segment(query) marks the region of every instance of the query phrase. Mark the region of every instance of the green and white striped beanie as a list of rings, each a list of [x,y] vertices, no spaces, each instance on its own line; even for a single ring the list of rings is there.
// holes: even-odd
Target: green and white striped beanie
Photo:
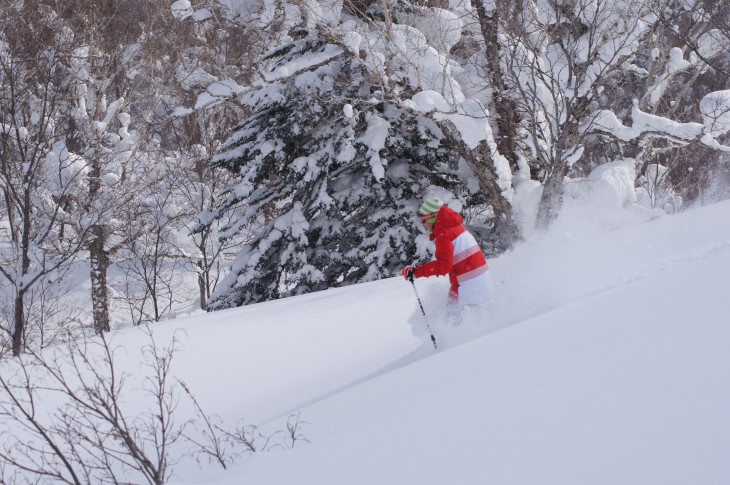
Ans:
[[[444,204],[444,202],[437,198],[431,198],[424,201],[419,208],[419,217],[426,222],[434,223],[436,220],[439,211]],[[430,215],[434,216],[430,218],[426,217]]]

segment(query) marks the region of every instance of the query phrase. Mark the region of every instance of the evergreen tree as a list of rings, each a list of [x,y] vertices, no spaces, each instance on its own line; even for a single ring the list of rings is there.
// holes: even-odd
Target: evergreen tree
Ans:
[[[270,53],[265,60],[269,66],[266,85],[245,98],[254,114],[237,128],[214,163],[236,174],[240,180],[227,191],[227,200],[216,214],[219,218],[235,206],[243,204],[242,216],[223,233],[227,238],[255,222],[261,225],[256,237],[240,250],[232,271],[217,291],[211,306],[212,310],[391,276],[403,264],[425,255],[414,242],[420,226],[413,209],[431,186],[442,187],[456,196],[467,195],[463,174],[459,170],[458,154],[433,120],[405,108],[385,93],[351,52],[329,43],[312,29],[300,39],[291,41]]]

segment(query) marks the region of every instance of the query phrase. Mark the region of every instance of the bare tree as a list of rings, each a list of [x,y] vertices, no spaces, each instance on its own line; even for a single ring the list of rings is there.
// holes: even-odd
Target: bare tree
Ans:
[[[651,22],[649,4],[643,0],[617,2],[602,0],[586,0],[568,1],[556,0],[522,9],[511,23],[505,38],[508,44],[502,61],[508,64],[506,71],[513,98],[527,132],[526,143],[533,159],[533,169],[544,186],[538,214],[538,225],[545,228],[556,216],[562,203],[563,181],[569,169],[583,154],[585,147],[586,127],[592,123],[602,85],[611,75],[624,69],[626,61],[636,54],[635,45],[650,32]]]
[[[13,6],[2,5],[3,29],[0,34],[0,182],[10,239],[2,246],[0,272],[12,287],[13,299],[12,328],[7,329],[12,335],[13,354],[18,356],[23,346],[23,338],[27,322],[26,311],[27,297],[32,288],[70,264],[86,242],[94,218],[81,219],[76,212],[81,183],[88,167],[81,159],[66,148],[62,133],[65,127],[58,119],[70,88],[68,69],[73,43],[54,28],[52,12],[41,8],[38,14],[21,20],[22,11]],[[29,43],[25,40],[36,35],[39,30],[47,32],[49,38],[37,43]]]
[[[43,349],[58,343],[68,336],[81,332],[85,318],[85,308],[84,301],[72,293],[71,288],[72,267],[68,267],[68,275],[63,271],[55,273],[52,280],[44,279],[38,284],[34,286],[27,296],[27,305],[26,314],[28,322],[26,326],[24,340],[24,348],[32,345],[38,348]]]
[[[115,252],[125,240],[120,235],[123,227],[125,236],[134,238],[136,233],[129,228],[140,228],[139,204],[135,203],[136,194],[146,185],[156,183],[142,163],[148,159],[139,155],[146,127],[142,117],[135,119],[138,131],[132,131],[130,111],[139,100],[140,83],[145,77],[130,74],[142,48],[137,42],[146,34],[144,27],[150,13],[149,2],[111,1],[97,1],[81,0],[72,9],[57,5],[58,12],[77,44],[71,66],[73,89],[69,102],[74,107],[69,112],[72,130],[67,133],[68,144],[88,162],[87,190],[83,212],[92,216],[103,214],[92,227],[87,246],[90,262],[91,297],[94,327],[97,332],[110,331],[107,273]]]
[[[167,178],[183,213],[177,222],[181,229],[190,232],[189,240],[181,242],[180,253],[197,276],[200,309],[207,309],[210,297],[226,268],[225,253],[243,242],[240,238],[219,238],[219,230],[226,225],[226,219],[208,224],[219,203],[219,194],[231,184],[231,176],[227,171],[214,167],[212,161],[230,131],[248,117],[249,111],[234,99],[247,89],[258,75],[255,65],[259,54],[270,47],[263,29],[251,18],[238,14],[228,6],[216,1],[207,0],[197,5],[212,14],[204,20],[198,22],[189,17],[182,18],[169,27],[181,33],[176,36],[176,55],[168,67],[176,73],[169,77],[166,95],[160,98],[167,116],[158,120],[158,125],[164,132],[164,140],[167,151]],[[182,106],[192,106],[186,113],[179,115],[175,112]],[[170,52],[168,47],[161,45],[156,48],[161,52]]]
[[[194,145],[187,150],[181,150],[180,156],[170,168],[169,180],[177,194],[184,211],[178,222],[181,230],[187,231],[190,235],[189,248],[179,248],[180,255],[187,260],[188,266],[197,273],[198,299],[201,309],[207,309],[209,300],[226,268],[226,254],[242,242],[241,238],[219,239],[219,228],[230,222],[230,216],[222,219],[216,224],[203,225],[215,210],[219,195],[231,182],[228,173],[212,166],[212,153],[202,145]]]
[[[187,215],[178,203],[176,189],[167,182],[161,182],[145,191],[146,223],[142,234],[132,239],[120,249],[118,265],[123,271],[122,283],[116,285],[119,299],[125,302],[135,325],[159,321],[167,316],[177,304],[190,299],[181,280],[186,269],[184,253],[178,238],[181,220]]]

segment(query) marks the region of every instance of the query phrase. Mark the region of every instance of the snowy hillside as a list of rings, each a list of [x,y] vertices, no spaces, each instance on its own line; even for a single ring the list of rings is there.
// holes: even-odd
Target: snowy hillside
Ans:
[[[490,262],[498,291],[493,308],[477,322],[467,321],[458,329],[442,326],[438,309],[446,289],[444,280],[416,281],[441,347],[437,351],[419,337],[423,323],[410,285],[398,278],[187,318],[153,327],[155,342],[165,344],[176,334],[182,347],[176,356],[172,372],[192,389],[202,407],[230,427],[242,419],[269,434],[283,428],[292,413],[300,413],[302,439],[294,448],[250,455],[226,471],[186,458],[176,465],[171,484],[365,484],[497,484],[501,485],[570,484],[730,484],[730,336],[730,201],[649,222],[625,212],[585,216],[568,210],[551,231]],[[149,339],[139,328],[114,333],[120,369],[140,373],[138,349]],[[193,412],[182,399],[177,420]]]
[[[299,410],[309,425],[303,431],[310,443],[289,451],[256,456],[220,478],[185,481],[181,473],[179,483],[364,484],[494,483],[499,484],[671,484],[718,484],[730,482],[730,382],[726,378],[730,363],[730,202],[644,224],[613,220],[617,227],[600,229],[609,219],[563,221],[546,237],[491,262],[495,278],[500,284],[499,304],[472,333],[484,332],[484,337],[435,353],[412,338],[406,320],[419,324],[412,290],[399,278],[216,314],[186,324],[191,357],[180,373],[199,376],[201,382],[189,383],[205,390],[206,405],[228,420],[243,416],[254,422],[270,420],[279,427],[282,415]],[[444,282],[418,283],[429,302],[444,290]],[[207,381],[222,369],[225,374],[215,385]],[[216,356],[202,363],[192,355],[212,355]],[[442,327],[440,341],[449,337]]]

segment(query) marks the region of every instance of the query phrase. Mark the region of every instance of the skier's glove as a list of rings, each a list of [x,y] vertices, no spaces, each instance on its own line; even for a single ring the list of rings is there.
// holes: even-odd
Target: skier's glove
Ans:
[[[415,267],[411,266],[406,266],[408,267],[403,268],[401,273],[404,278],[408,281],[412,281],[414,278],[414,273]]]

